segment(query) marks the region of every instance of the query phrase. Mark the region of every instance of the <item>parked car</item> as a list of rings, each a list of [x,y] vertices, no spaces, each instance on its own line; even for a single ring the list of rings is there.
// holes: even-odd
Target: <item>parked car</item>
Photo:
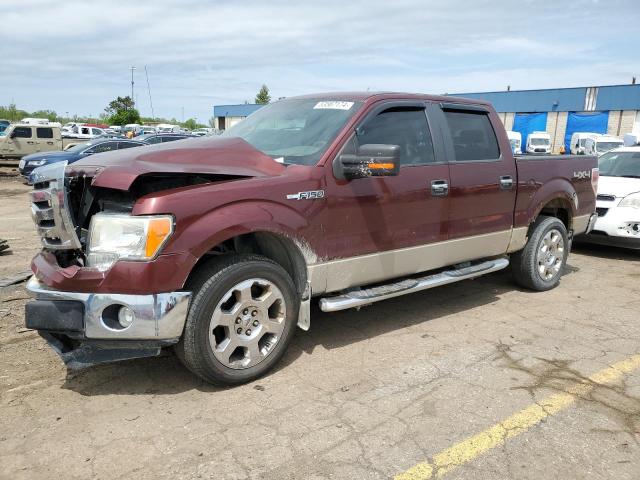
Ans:
[[[96,126],[92,126],[84,124],[74,124],[70,126],[67,123],[62,129],[62,136],[65,138],[72,138],[85,140],[100,137],[106,135],[106,130]]]
[[[130,133],[128,132],[132,132],[133,136],[137,136],[142,134],[142,129],[141,125],[137,124],[127,124],[122,128],[121,133],[126,134]]]
[[[551,154],[551,139],[549,134],[545,132],[536,131],[528,135],[526,149],[526,153],[531,154]]]
[[[33,183],[32,172],[37,168],[55,163],[62,162],[70,164],[88,156],[98,153],[146,145],[146,143],[135,140],[123,139],[98,139],[91,141],[77,144],[63,151],[38,153],[31,154],[22,158],[19,164],[19,172],[29,184]]]
[[[193,136],[188,134],[168,133],[156,133],[152,134],[147,134],[136,137],[137,140],[143,141],[150,144],[165,143],[188,138],[193,138]]]
[[[640,145],[640,132],[631,132],[633,133],[629,133],[625,134],[623,138],[624,146],[635,146]]]
[[[580,241],[636,249],[640,249],[640,146],[619,148],[604,154],[599,159],[600,177],[596,204],[598,217],[592,232],[579,238]]]
[[[163,347],[175,346],[179,357],[195,374],[212,383],[234,384],[253,380],[273,368],[291,341],[296,324],[306,331],[310,325],[312,298],[326,312],[359,307],[390,298],[494,272],[510,265],[517,284],[539,292],[558,286],[574,235],[587,232],[596,218],[597,159],[592,156],[513,157],[505,129],[490,103],[451,97],[366,92],[290,98],[269,104],[220,135],[99,155],[67,166],[60,162],[37,170],[41,181],[32,193],[32,212],[45,250],[34,257],[28,291],[36,298],[26,306],[26,324],[47,339],[71,368],[128,358],[157,355]],[[44,202],[56,195],[55,209]]]
[[[179,125],[169,124],[158,124],[155,130],[159,133],[181,133],[181,129]]]
[[[6,128],[10,125],[10,121],[6,120],[0,119],[0,137],[5,132]]]
[[[585,154],[590,155],[595,155],[599,156],[611,150],[624,146],[624,141],[616,137],[605,135],[599,135],[592,138],[587,138],[585,141]]]
[[[592,138],[598,137],[600,134],[589,132],[574,132],[571,137],[570,142],[570,153],[576,155],[585,154],[585,143],[587,139]]]
[[[522,137],[520,132],[512,131],[506,131],[512,150],[513,155],[518,155],[522,154],[521,143],[522,145]]]

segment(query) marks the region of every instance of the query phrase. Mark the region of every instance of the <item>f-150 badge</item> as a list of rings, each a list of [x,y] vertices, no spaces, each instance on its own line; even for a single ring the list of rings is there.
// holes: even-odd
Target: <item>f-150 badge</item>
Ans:
[[[315,191],[307,191],[299,192],[295,194],[288,194],[286,198],[289,200],[311,200],[324,198],[325,193],[324,190],[317,190]]]

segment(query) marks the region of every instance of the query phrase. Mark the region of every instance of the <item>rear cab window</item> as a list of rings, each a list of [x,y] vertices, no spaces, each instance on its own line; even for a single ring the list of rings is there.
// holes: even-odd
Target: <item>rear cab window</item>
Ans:
[[[482,109],[475,109],[464,110],[464,106],[461,105],[460,109],[443,107],[443,112],[453,145],[454,161],[460,162],[499,160],[500,156],[500,151],[497,138],[489,117],[488,112]]]

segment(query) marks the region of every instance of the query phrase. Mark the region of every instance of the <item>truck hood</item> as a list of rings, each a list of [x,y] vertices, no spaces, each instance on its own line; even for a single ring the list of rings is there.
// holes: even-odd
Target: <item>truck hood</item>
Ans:
[[[622,198],[632,193],[639,192],[640,190],[640,179],[636,178],[605,176],[600,176],[598,182],[598,194],[608,195],[612,195],[618,198]]]
[[[167,173],[221,175],[227,175],[237,177],[259,177],[279,175],[286,167],[255,148],[241,138],[213,137],[200,137],[153,145],[97,154],[68,166],[68,174],[79,175],[85,174],[93,177],[93,186],[127,190],[138,176],[154,173]]]

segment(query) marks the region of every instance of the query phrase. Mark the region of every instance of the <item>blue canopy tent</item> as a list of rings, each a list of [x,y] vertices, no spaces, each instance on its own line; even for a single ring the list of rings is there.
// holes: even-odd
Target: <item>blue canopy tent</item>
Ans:
[[[522,148],[523,154],[526,150],[527,136],[535,131],[546,131],[547,115],[546,111],[541,113],[517,113],[514,118],[513,131],[519,132],[522,137]]]
[[[566,152],[570,153],[570,144],[571,136],[576,132],[587,132],[603,134],[607,133],[609,112],[601,112],[583,113],[569,112],[568,115],[564,143]]]

